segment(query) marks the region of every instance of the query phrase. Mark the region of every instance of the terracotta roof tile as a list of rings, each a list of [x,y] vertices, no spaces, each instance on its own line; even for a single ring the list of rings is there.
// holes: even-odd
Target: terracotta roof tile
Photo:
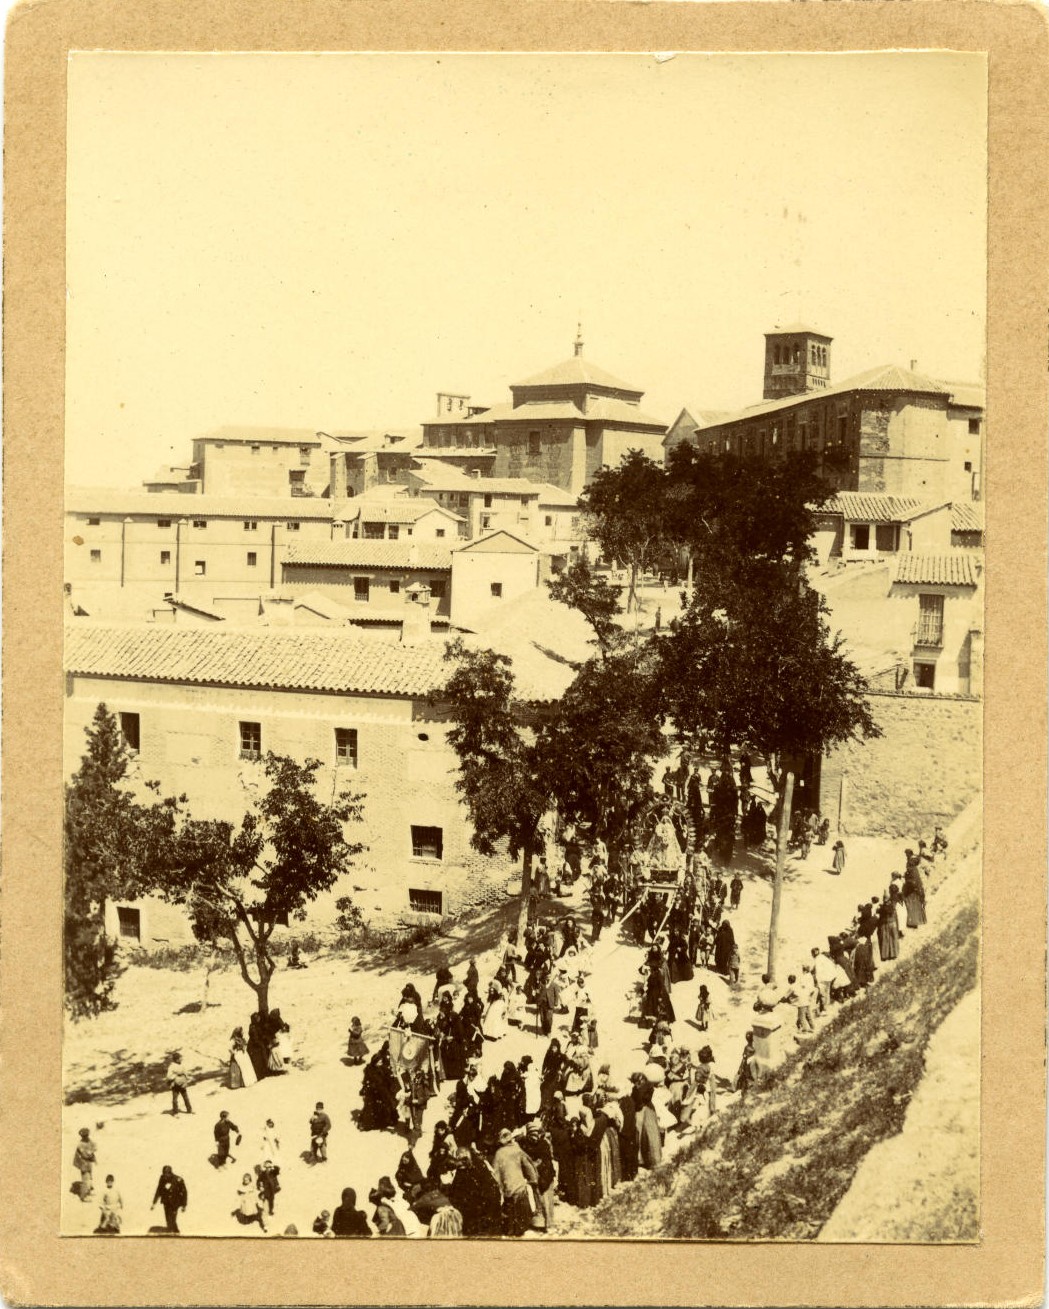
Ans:
[[[335,502],[324,497],[259,497],[246,495],[225,497],[207,494],[192,494],[173,491],[155,493],[97,488],[66,487],[65,512],[83,514],[119,514],[123,516],[169,517],[173,519],[228,518],[293,521],[308,519],[331,519]]]
[[[424,697],[448,679],[442,642],[407,646],[349,635],[343,630],[254,631],[199,628],[112,626],[69,624],[65,634],[65,667],[68,672],[94,676],[196,684]]]
[[[401,570],[451,571],[451,550],[439,542],[406,540],[353,540],[296,544],[288,547],[282,562],[286,565],[303,565],[360,568],[381,568]]]
[[[975,587],[978,583],[982,561],[980,556],[959,551],[944,554],[903,554],[899,557],[895,582],[928,585],[946,585]]]
[[[982,509],[973,503],[965,502],[959,502],[951,504],[951,529],[955,531],[982,532],[984,527]]]
[[[932,507],[931,503],[914,497],[900,497],[885,493],[839,491],[821,506],[821,513],[840,513],[846,521],[877,522],[907,522],[917,514],[924,512]]]

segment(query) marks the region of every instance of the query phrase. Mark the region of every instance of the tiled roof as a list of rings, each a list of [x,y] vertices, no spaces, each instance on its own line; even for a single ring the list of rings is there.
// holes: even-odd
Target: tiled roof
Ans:
[[[440,468],[430,464],[415,471],[417,476],[430,490],[526,496],[537,496],[545,486],[523,478],[472,477],[456,469],[445,466]]]
[[[440,643],[407,646],[361,638],[340,630],[249,631],[214,628],[140,627],[69,624],[65,634],[65,669],[72,674],[194,684],[424,697],[447,680],[448,670]]]
[[[359,512],[356,516],[362,522],[382,522],[398,524],[411,524],[428,514],[436,513],[452,521],[459,522],[465,521],[462,517],[428,499],[403,497],[379,502],[356,501]]]
[[[842,396],[852,392],[883,392],[933,394],[950,398],[953,388],[951,384],[891,364],[876,367],[855,375],[835,385],[773,400],[763,401],[725,416],[719,421],[708,425],[714,427],[726,423],[760,418],[766,414],[782,411],[804,403]]]
[[[588,384],[620,390],[640,395],[640,391],[616,378],[580,355],[575,355],[541,372],[513,385],[511,389],[529,387]]]
[[[656,428],[661,432],[666,430],[667,424],[662,420],[649,415],[633,404],[618,398],[603,397],[595,400],[588,406],[585,417],[591,421],[596,420],[611,422],[636,424]]]
[[[979,578],[978,569],[982,562],[980,556],[959,551],[943,554],[903,554],[899,557],[895,581],[899,583],[934,585],[976,586]]]
[[[422,430],[420,428],[409,434],[393,433],[381,433],[356,436],[339,434],[331,436],[332,440],[338,442],[340,451],[350,455],[367,454],[393,454],[410,453],[422,444]]]
[[[308,519],[331,519],[334,502],[322,497],[255,497],[246,495],[230,497],[172,492],[123,491],[106,488],[85,488],[71,487],[66,489],[65,504],[67,513],[92,514],[115,513],[124,516],[169,517],[173,519],[220,518],[297,520]]]
[[[451,552],[449,547],[438,542],[409,540],[349,540],[296,544],[288,547],[283,560],[283,565],[302,565],[359,568],[379,568],[403,570],[451,571]]]
[[[802,333],[818,337],[825,340],[832,340],[833,338],[801,322],[796,322],[783,326],[777,326],[770,332],[765,334],[766,336],[790,333],[798,334]]]
[[[900,497],[889,494],[839,491],[824,503],[819,512],[828,513],[840,513],[846,521],[873,522],[906,522],[931,508],[931,503],[912,497]]]
[[[258,427],[231,425],[213,429],[196,438],[211,442],[307,445],[318,446],[322,444],[319,432],[315,429],[308,429],[273,427]]]
[[[475,415],[464,421],[469,425],[485,425],[497,422],[514,421],[550,421],[561,420],[582,421],[584,416],[582,410],[570,399],[525,402],[518,405],[505,403],[493,406],[482,414]]]
[[[951,531],[982,531],[984,527],[982,509],[971,502],[956,502],[951,504]]]

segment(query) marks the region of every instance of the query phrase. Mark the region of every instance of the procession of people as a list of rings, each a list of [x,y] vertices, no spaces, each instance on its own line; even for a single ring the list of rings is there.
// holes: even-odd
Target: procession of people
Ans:
[[[774,836],[747,755],[718,762],[704,781],[694,761],[684,760],[664,778],[664,794],[639,821],[631,846],[610,852],[602,841],[576,829],[549,830],[523,939],[508,930],[496,950],[455,969],[442,961],[430,980],[395,982],[387,1014],[344,1016],[346,1093],[327,1107],[303,1090],[300,1125],[267,1123],[258,1141],[249,1141],[224,1106],[211,1132],[213,1172],[229,1174],[230,1230],[330,1238],[550,1235],[563,1228],[566,1213],[592,1207],[701,1133],[732,1098],[759,1091],[772,1029],[807,1041],[836,1006],[861,996],[926,919],[927,875],[933,860],[946,858],[947,839],[938,828],[931,848],[920,840],[851,916],[778,979],[744,974],[734,918],[748,889],[738,860],[730,864],[737,835],[750,850]],[[299,1072],[288,1024],[276,1008],[232,1030],[223,1080],[232,1106],[244,1095],[265,1104],[268,1079],[309,1086],[310,1073]],[[284,1209],[288,1184],[307,1168],[328,1174],[331,1142],[372,1133],[382,1136],[387,1168],[374,1176],[331,1174],[330,1206],[311,1215]],[[613,1022],[629,1025],[631,1037],[608,1032],[610,1005],[593,1000],[606,961],[622,951],[633,960],[634,979]],[[175,1157],[161,1172],[152,1201],[165,1209],[164,1234],[175,1235],[189,1203],[183,1158]],[[108,1173],[97,1232],[112,1235],[126,1229],[126,1197]],[[716,1034],[729,1010],[741,1005],[756,1014],[737,1057]],[[75,1158],[82,1200],[92,1200],[97,1147],[85,1127]],[[193,1112],[182,1057],[173,1051],[167,1068],[173,1115]],[[820,816],[809,813],[796,826],[806,857],[828,842]],[[826,872],[842,874],[846,849],[839,839]],[[280,1138],[299,1134],[303,1148],[289,1152]]]

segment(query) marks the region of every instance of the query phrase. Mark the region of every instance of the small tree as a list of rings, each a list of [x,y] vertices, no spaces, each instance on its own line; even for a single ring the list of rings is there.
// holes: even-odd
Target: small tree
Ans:
[[[490,650],[469,650],[460,639],[447,645],[445,658],[456,666],[440,695],[454,724],[448,738],[460,762],[456,786],[468,809],[472,825],[471,843],[482,855],[495,856],[499,842],[505,840],[511,857],[523,859],[518,925],[519,937],[527,926],[533,857],[541,850],[540,824],[551,803],[552,788],[539,750],[534,715],[515,696],[511,660]]]
[[[829,634],[826,601],[805,582],[799,570],[789,564],[753,561],[746,567],[736,564],[733,578],[701,574],[689,608],[658,646],[670,715],[679,731],[704,742],[721,757],[733,746],[752,742],[776,770],[779,814],[776,867],[769,941],[768,973],[775,978],[778,921],[795,778],[806,758],[822,754],[828,747],[856,737],[870,738],[881,734],[865,698],[866,682],[842,650],[842,637]]]
[[[606,657],[623,643],[625,634],[616,619],[621,611],[620,604],[621,587],[610,584],[606,579],[595,573],[586,557],[580,556],[570,562],[560,574],[547,582],[551,598],[581,613],[593,629],[602,657]]]
[[[333,887],[365,847],[345,839],[345,824],[361,822],[363,796],[337,791],[326,804],[316,796],[316,776],[322,762],[309,758],[303,763],[269,752],[262,765],[268,786],[237,828],[229,821],[193,819],[182,807],[178,827],[166,845],[160,845],[147,875],[149,888],[170,902],[186,907],[196,935],[201,941],[230,943],[244,981],[254,991],[259,1014],[268,1014],[270,982],[276,967],[270,944],[276,927],[293,917],[304,918],[306,905]]]
[[[666,516],[666,479],[663,469],[639,450],[631,450],[617,468],[601,467],[580,498],[580,506],[587,516],[589,534],[597,541],[606,559],[630,570],[626,609],[638,608],[637,587],[639,571],[665,564],[672,555],[673,540],[669,537]]]
[[[100,702],[87,731],[87,749],[77,772],[66,786],[64,821],[64,932],[65,1006],[74,1019],[96,1016],[117,1006],[112,994],[123,967],[117,943],[105,930],[106,901],[134,895],[141,864],[148,860],[158,832],[170,824],[171,806],[164,803],[142,804],[136,801],[129,771],[131,757],[114,715]]]

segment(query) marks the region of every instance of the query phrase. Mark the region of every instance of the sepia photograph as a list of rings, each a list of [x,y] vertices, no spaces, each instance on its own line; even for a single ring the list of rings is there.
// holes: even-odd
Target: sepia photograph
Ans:
[[[995,415],[987,409],[988,59],[977,51],[707,53],[71,51],[67,71],[63,592],[64,973],[60,1229],[62,1237],[340,1238],[961,1244],[980,1241],[985,512]]]

